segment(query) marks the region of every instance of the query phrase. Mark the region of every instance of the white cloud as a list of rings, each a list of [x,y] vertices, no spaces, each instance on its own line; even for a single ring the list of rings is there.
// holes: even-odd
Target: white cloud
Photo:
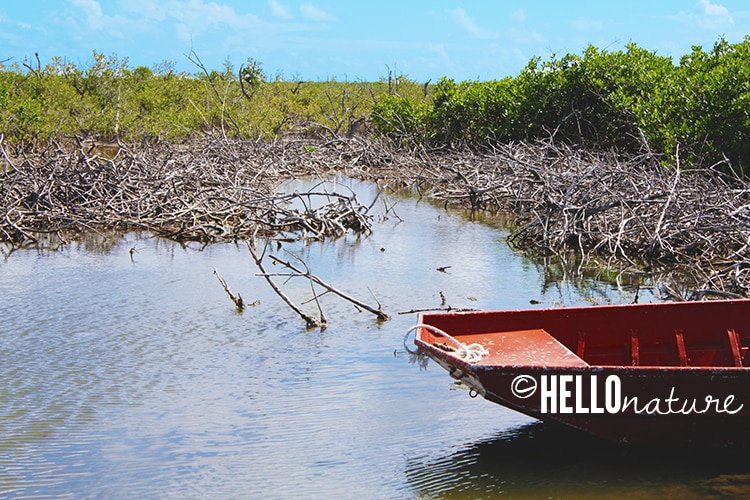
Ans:
[[[315,6],[312,3],[306,2],[300,5],[300,12],[306,19],[314,21],[333,22],[337,21],[336,17],[320,8]]]
[[[429,53],[430,53],[434,56],[432,58],[434,61],[433,67],[440,68],[454,68],[455,66],[453,61],[448,52],[443,44],[427,44],[426,47]]]
[[[132,0],[126,3],[120,15],[106,15],[100,2],[95,0],[71,0],[71,3],[81,15],[73,14],[74,23],[82,17],[90,30],[106,32],[110,36],[123,38],[122,32],[129,33],[145,32],[164,29],[160,23],[166,22],[172,27],[179,40],[189,43],[193,37],[213,29],[235,31],[252,30],[257,28],[260,23],[258,17],[252,14],[239,14],[232,7],[219,3],[201,0],[171,0],[167,1],[147,0]]]
[[[90,29],[100,31],[105,31],[111,36],[118,38],[124,38],[122,29],[127,23],[126,19],[113,16],[109,16],[105,15],[99,2],[92,0],[71,0],[72,5],[81,11],[86,24]]]
[[[481,39],[492,39],[497,38],[497,34],[489,30],[486,30],[478,26],[473,19],[464,9],[459,7],[448,11],[448,12],[455,22],[467,32],[471,37]]]
[[[205,3],[201,0],[188,0],[187,2],[183,1],[174,1],[169,3],[168,12],[169,17],[174,18],[184,23],[197,31],[203,31],[212,27],[225,27],[236,28],[248,26],[257,21],[257,17],[251,14],[240,15],[232,7],[212,2]]]
[[[734,21],[728,10],[725,6],[717,4],[713,4],[708,0],[699,0],[697,6],[704,15],[713,20],[726,21],[734,25]]]
[[[454,20],[472,36],[476,37],[480,36],[481,32],[480,28],[476,25],[474,21],[463,8],[455,8],[457,9],[448,10]]]
[[[289,7],[281,3],[276,0],[269,0],[268,2],[271,12],[274,17],[284,19],[288,19],[292,17]]]
[[[89,23],[94,24],[100,21],[104,17],[103,12],[99,3],[93,0],[73,0],[72,2],[74,6],[79,8],[83,10],[86,16]]]
[[[193,34],[190,28],[186,25],[182,23],[177,23],[174,27],[178,39],[183,42],[191,43],[192,47],[192,38]]]
[[[128,2],[124,2],[121,4],[124,12],[145,20],[158,22],[167,19],[168,3],[164,2],[160,2],[153,0],[129,0]]]
[[[734,25],[734,20],[729,11],[724,5],[711,3],[711,0],[699,0],[694,6],[694,10],[689,13],[682,11],[670,18],[674,20],[686,25],[702,29],[711,30],[719,30],[727,28]]]

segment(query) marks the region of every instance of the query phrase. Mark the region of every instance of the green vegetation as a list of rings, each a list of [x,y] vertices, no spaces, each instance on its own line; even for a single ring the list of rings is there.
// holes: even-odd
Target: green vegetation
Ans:
[[[399,77],[372,82],[309,82],[266,77],[259,62],[251,58],[237,70],[229,63],[220,71],[206,69],[194,53],[190,55],[198,70],[193,74],[177,73],[168,61],[152,68],[130,68],[126,59],[94,53],[92,65],[82,69],[57,58],[43,68],[38,60],[0,67],[0,130],[4,141],[25,148],[53,139],[80,137],[126,141],[185,140],[197,133],[221,134],[227,137],[273,137],[289,134],[321,134],[327,137],[343,136],[360,118],[369,117],[375,131],[409,146],[481,148],[511,141],[548,139],[594,149],[612,149],[631,154],[651,152],[674,164],[678,154],[681,165],[703,169],[717,165],[746,175],[750,169],[750,37],[735,45],[720,39],[709,52],[697,47],[677,62],[631,44],[621,51],[608,51],[590,47],[581,54],[532,60],[517,76],[493,81],[456,81],[445,78],[430,86]]]
[[[534,58],[516,77],[493,81],[471,81],[459,83],[443,78],[432,88],[432,107],[426,111],[422,102],[406,96],[380,100],[375,106],[373,119],[382,131],[397,139],[439,145],[479,147],[506,142],[549,138],[594,149],[615,149],[632,155],[645,151],[663,155],[668,163],[674,162],[678,151],[683,166],[706,167],[720,165],[746,175],[750,166],[750,41],[750,37],[733,46],[721,38],[709,53],[697,46],[677,63],[631,44],[623,51],[607,52],[590,47],[581,55],[569,55],[544,61]]]
[[[129,68],[127,60],[94,52],[92,64],[87,68],[80,68],[59,58],[44,67],[37,61],[0,67],[0,128],[4,141],[24,148],[54,140],[77,137],[108,141],[119,139],[124,141],[185,140],[197,133],[219,133],[231,138],[270,137],[293,133],[321,133],[328,137],[345,134],[353,122],[369,115],[378,96],[392,94],[424,99],[423,86],[402,77],[372,82],[323,82],[289,81],[279,77],[268,82],[259,62],[250,59],[237,70],[229,63],[220,71],[206,69],[196,55],[192,55],[197,70],[195,74],[175,73],[173,64],[165,62],[152,68],[142,67]]]

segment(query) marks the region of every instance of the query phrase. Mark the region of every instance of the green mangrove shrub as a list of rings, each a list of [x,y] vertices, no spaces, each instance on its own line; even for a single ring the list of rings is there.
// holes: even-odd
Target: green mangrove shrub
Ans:
[[[668,163],[676,163],[678,149],[682,166],[699,167],[724,166],[744,175],[750,164],[750,36],[734,45],[721,38],[708,53],[697,47],[676,64],[671,59],[628,43],[625,50],[607,51],[590,46],[581,55],[569,54],[544,61],[534,57],[517,76],[491,81],[455,81],[445,77],[432,87],[431,104],[417,108],[407,97],[382,96],[377,105],[378,127],[383,134],[401,137],[411,134],[412,140],[433,146],[456,146],[485,147],[493,143],[522,140],[552,139],[588,148],[611,149],[633,154],[646,151],[660,155]]]

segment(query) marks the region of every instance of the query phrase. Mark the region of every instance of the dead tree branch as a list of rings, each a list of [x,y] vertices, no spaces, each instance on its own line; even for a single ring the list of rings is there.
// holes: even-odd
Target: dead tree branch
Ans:
[[[281,265],[293,271],[296,276],[303,277],[319,285],[329,291],[360,308],[365,310],[377,316],[379,320],[386,321],[391,318],[383,311],[381,307],[375,308],[366,304],[363,302],[342,292],[331,285],[325,282],[315,275],[310,273],[309,270],[302,270],[287,261],[282,260],[270,254],[269,258],[276,263]]]
[[[213,272],[216,276],[222,286],[229,297],[235,305],[237,312],[243,312],[246,306],[240,294],[234,295],[226,282],[220,275],[214,266]]]
[[[607,267],[653,269],[669,266],[699,271],[703,288],[745,294],[750,286],[750,181],[722,173],[721,164],[704,171],[667,167],[651,154],[625,158],[613,153],[583,151],[548,142],[495,145],[491,151],[404,149],[384,139],[346,141],[323,147],[309,139],[288,137],[278,140],[234,140],[206,137],[187,144],[119,145],[109,151],[91,142],[59,144],[54,141],[37,150],[15,149],[0,137],[0,241],[15,247],[40,243],[52,235],[65,243],[93,230],[144,231],[177,241],[200,241],[206,243],[245,240],[254,236],[316,240],[370,234],[372,217],[354,195],[316,191],[305,193],[277,193],[278,186],[285,180],[342,176],[376,182],[385,190],[410,190],[415,196],[440,201],[447,209],[458,208],[489,214],[503,214],[515,227],[507,242],[530,255],[561,256],[574,252],[579,271],[586,261]],[[386,204],[386,217],[392,213]]]
[[[304,313],[278,286],[271,278],[271,276],[264,268],[262,261],[265,251],[259,256],[256,250],[253,240],[249,240],[245,242],[258,268],[261,272],[261,276],[263,276],[274,291],[285,303],[305,321],[308,328],[324,328],[327,323],[320,322],[314,318]]]

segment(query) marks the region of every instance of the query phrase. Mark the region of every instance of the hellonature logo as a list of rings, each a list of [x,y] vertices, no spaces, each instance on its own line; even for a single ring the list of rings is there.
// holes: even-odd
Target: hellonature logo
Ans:
[[[675,387],[671,387],[668,396],[642,399],[637,396],[622,395],[622,383],[619,376],[613,375],[602,377],[595,375],[578,375],[568,374],[539,376],[539,382],[533,375],[517,375],[511,383],[511,393],[519,399],[527,399],[539,392],[541,414],[613,414],[627,412],[630,408],[636,414],[659,415],[682,414],[686,415],[712,413],[734,415],[743,409],[744,403],[735,404],[735,395],[728,395],[722,399],[709,394],[702,398],[694,397],[680,397]],[[603,394],[603,400],[599,399],[599,394]]]

